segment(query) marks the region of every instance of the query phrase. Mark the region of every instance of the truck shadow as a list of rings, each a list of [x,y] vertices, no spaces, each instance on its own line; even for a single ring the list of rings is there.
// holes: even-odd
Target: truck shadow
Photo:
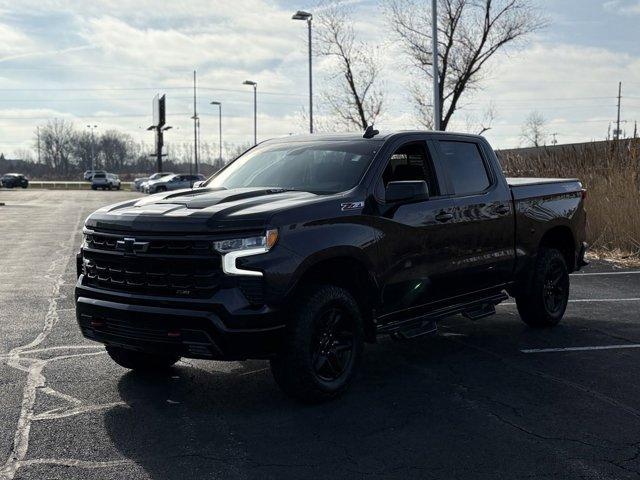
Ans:
[[[367,349],[363,372],[346,396],[329,404],[306,406],[289,400],[276,387],[265,362],[246,362],[241,368],[225,373],[205,368],[175,367],[170,376],[143,376],[129,372],[120,378],[118,386],[121,398],[127,404],[105,412],[105,426],[113,444],[123,456],[142,467],[151,479],[213,478],[349,478],[378,474],[386,478],[405,478],[413,476],[448,477],[452,469],[462,469],[481,478],[483,469],[492,467],[486,459],[508,450],[511,478],[536,471],[529,437],[497,420],[495,416],[526,422],[521,413],[541,410],[540,397],[551,406],[562,400],[562,390],[504,366],[504,362],[445,337],[426,337],[406,345],[385,340]],[[523,327],[514,325],[507,328],[519,333]],[[570,371],[572,366],[570,358],[563,366]],[[464,467],[458,464],[461,453],[464,457]]]

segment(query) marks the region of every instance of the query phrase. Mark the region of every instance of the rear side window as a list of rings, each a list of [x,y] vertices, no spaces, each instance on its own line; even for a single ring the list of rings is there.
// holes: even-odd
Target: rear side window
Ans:
[[[490,182],[485,165],[477,145],[475,143],[451,141],[440,141],[439,144],[443,157],[443,166],[446,169],[456,195],[468,195],[482,192],[490,186]]]

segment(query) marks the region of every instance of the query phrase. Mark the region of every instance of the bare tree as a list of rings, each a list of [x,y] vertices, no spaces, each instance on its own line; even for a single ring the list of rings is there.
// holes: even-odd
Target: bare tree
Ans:
[[[374,123],[382,110],[384,95],[379,85],[381,69],[376,49],[356,39],[353,23],[350,17],[351,12],[347,7],[334,3],[326,6],[318,16],[316,31],[317,51],[319,55],[334,58],[337,73],[332,77],[329,88],[323,95],[325,100],[330,106],[333,113],[348,126],[363,129]]]
[[[56,174],[68,174],[70,170],[72,156],[74,149],[73,138],[74,140],[74,132],[72,123],[63,119],[53,119],[40,129],[41,146],[43,155],[44,163],[51,167]]]
[[[546,25],[546,21],[534,7],[530,0],[438,0],[438,29],[439,99],[442,106],[441,117],[441,129],[446,129],[466,93],[478,88],[486,73],[487,62],[499,51]],[[431,1],[425,0],[390,0],[385,2],[390,24],[398,36],[404,49],[417,69],[421,79],[432,79]],[[426,126],[432,126],[433,101],[429,83],[422,81],[413,85],[411,91],[422,123]]]
[[[542,114],[536,111],[532,111],[527,117],[522,127],[521,137],[524,142],[531,146],[538,147],[545,144],[545,140],[547,136],[546,129],[546,121]]]

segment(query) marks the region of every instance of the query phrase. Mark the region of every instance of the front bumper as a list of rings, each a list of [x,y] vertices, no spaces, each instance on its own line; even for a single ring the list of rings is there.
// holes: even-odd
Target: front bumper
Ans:
[[[278,312],[265,307],[253,308],[242,305],[242,294],[235,289],[220,290],[210,301],[188,301],[165,297],[153,297],[100,290],[82,284],[83,278],[81,274],[76,285],[76,317],[82,333],[86,338],[109,345],[115,345],[147,352],[169,352],[176,353],[183,357],[225,360],[262,359],[270,358],[277,354],[280,348],[285,326]],[[231,310],[224,305],[235,305],[237,309]]]

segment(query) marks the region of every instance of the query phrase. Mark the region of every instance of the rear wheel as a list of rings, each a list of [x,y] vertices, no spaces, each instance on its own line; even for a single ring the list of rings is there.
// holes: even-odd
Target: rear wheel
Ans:
[[[517,307],[522,320],[530,326],[539,328],[552,327],[559,323],[565,312],[568,303],[570,282],[565,258],[560,251],[550,248],[541,248],[538,253],[532,279],[528,290],[516,296]]]
[[[113,346],[107,346],[106,350],[109,356],[119,365],[125,368],[141,371],[159,371],[166,370],[180,360],[180,356],[168,354],[164,355],[141,352]]]
[[[167,190],[168,189],[164,186],[160,186],[156,188],[156,192],[163,192]]]
[[[283,350],[280,355],[271,361],[271,369],[276,382],[285,393],[306,403],[316,403],[331,399],[343,393],[350,385],[360,363],[364,342],[364,335],[361,315],[357,303],[347,290],[338,287],[325,285],[308,289],[298,300],[288,327]]]

